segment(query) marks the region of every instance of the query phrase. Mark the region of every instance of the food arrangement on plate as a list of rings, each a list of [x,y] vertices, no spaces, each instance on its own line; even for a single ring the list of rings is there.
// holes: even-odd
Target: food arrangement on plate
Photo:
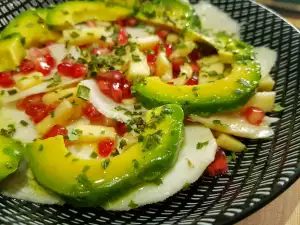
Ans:
[[[246,151],[246,145],[238,138],[261,139],[272,137],[273,131],[269,125],[277,119],[265,115],[270,112],[282,110],[282,106],[275,104],[274,81],[269,73],[276,60],[276,52],[264,47],[253,47],[239,39],[239,24],[217,8],[204,1],[193,6],[183,0],[133,1],[98,1],[70,1],[45,9],[34,9],[23,12],[11,21],[1,33],[0,52],[3,59],[0,63],[1,111],[0,129],[1,134],[0,189],[3,195],[44,204],[70,204],[83,207],[102,207],[108,210],[127,210],[148,204],[163,201],[198,180],[203,173],[213,177],[228,173],[227,163],[235,158],[235,152]]]

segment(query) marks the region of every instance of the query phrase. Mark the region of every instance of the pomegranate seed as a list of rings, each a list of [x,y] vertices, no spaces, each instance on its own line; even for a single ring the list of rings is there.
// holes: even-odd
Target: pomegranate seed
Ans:
[[[216,176],[226,174],[228,171],[228,167],[226,159],[226,156],[223,150],[220,149],[216,152],[215,159],[208,167],[207,166],[206,173],[211,176]]]
[[[0,72],[0,86],[5,88],[13,86],[15,82],[14,81],[12,76],[12,72],[8,72],[9,71],[5,72]]]
[[[253,125],[259,126],[262,122],[265,116],[265,113],[261,108],[257,107],[248,107],[244,112],[244,116],[249,123]]]
[[[114,148],[114,141],[111,140],[107,138],[103,140],[98,143],[98,152],[101,157],[106,157],[110,155]]]

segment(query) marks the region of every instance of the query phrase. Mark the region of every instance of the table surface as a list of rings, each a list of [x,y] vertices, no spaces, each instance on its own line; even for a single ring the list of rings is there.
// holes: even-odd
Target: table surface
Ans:
[[[235,225],[300,225],[300,178],[298,181],[282,194],[277,198],[269,204],[254,214],[250,216],[242,221]]]

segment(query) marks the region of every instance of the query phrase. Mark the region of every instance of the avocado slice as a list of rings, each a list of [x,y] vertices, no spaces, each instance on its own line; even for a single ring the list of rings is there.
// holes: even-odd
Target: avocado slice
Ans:
[[[25,40],[25,48],[38,45],[43,43],[47,41],[55,41],[59,39],[61,35],[60,33],[49,29],[49,28],[45,23],[44,19],[47,13],[47,9],[38,9],[32,10],[25,11],[12,20],[5,28],[1,33],[1,37],[4,38],[14,33],[19,33]]]
[[[231,72],[228,76],[224,78],[211,83],[205,83],[193,86],[175,86],[166,84],[157,77],[149,77],[137,80],[134,85],[134,89],[136,92],[137,100],[141,102],[146,108],[151,108],[169,103],[181,105],[186,115],[187,114],[207,115],[235,110],[247,103],[248,101],[254,93],[258,85],[260,78],[260,65],[256,61],[248,60],[244,61],[235,63]]]
[[[103,206],[108,203],[118,199],[138,187],[138,185],[148,182],[153,182],[160,178],[175,164],[183,138],[183,121],[184,115],[180,106],[171,104],[156,108],[147,112],[146,117],[146,125],[139,142],[131,147],[123,153],[108,160],[90,160],[80,159],[71,155],[69,151],[65,147],[63,137],[59,136],[43,140],[38,140],[28,146],[26,153],[35,177],[40,184],[65,198],[69,203],[81,206]]]
[[[0,72],[8,70],[12,70],[19,66],[21,62],[25,56],[25,49],[23,45],[23,38],[18,34],[13,34],[8,36],[3,39],[0,39],[0,59],[1,57],[0,65]]]
[[[196,14],[193,8],[187,1],[179,0],[156,0],[154,1],[145,1],[140,4],[138,12],[135,17],[143,21],[150,22],[158,25],[165,26],[176,31],[183,31],[187,29],[197,31],[199,31],[201,27],[201,23],[199,18]]]
[[[12,139],[0,135],[0,180],[2,180],[8,176],[10,174],[16,171],[18,167],[20,161],[22,157],[23,146],[18,142]]]
[[[96,19],[102,21],[114,21],[128,16],[133,13],[133,8],[123,7],[117,4],[109,4],[104,2],[96,1],[91,2],[77,1],[71,1],[73,2],[68,2],[57,5],[53,8],[49,10],[46,21],[48,25],[55,28],[60,30],[73,27],[73,25],[90,20]]]

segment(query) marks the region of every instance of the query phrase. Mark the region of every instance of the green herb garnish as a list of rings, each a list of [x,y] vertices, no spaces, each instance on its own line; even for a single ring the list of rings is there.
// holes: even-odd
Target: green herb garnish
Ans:
[[[203,142],[198,142],[196,148],[198,150],[199,150],[208,145],[209,142],[207,141]]]
[[[38,149],[39,151],[43,151],[44,147],[42,144],[41,144]]]
[[[121,149],[123,149],[127,144],[126,140],[122,139],[120,142],[119,147]]]
[[[139,162],[135,159],[133,159],[132,162],[135,169],[138,169],[139,167]]]
[[[26,120],[21,120],[20,123],[22,126],[27,127],[28,126],[28,122],[24,121]]]
[[[109,166],[110,160],[111,159],[106,159],[101,162],[102,167],[104,170]]]
[[[78,33],[74,31],[72,32],[71,32],[70,36],[73,38],[78,38],[80,36],[79,33]]]
[[[75,95],[79,98],[80,98],[87,101],[88,99],[89,101],[90,93],[90,88],[87,87],[82,85],[80,85],[78,86],[77,95]]]
[[[128,205],[129,208],[134,209],[139,207],[138,203],[137,205],[132,199]]]
[[[228,125],[227,124],[223,124],[220,120],[213,120],[213,124],[220,125],[224,127],[228,127]]]
[[[68,130],[68,136],[67,134],[68,140],[72,141],[75,141],[79,139],[79,136],[81,136],[83,132],[82,130],[78,129],[72,129]]]
[[[141,60],[141,59],[139,55],[136,55],[132,54],[132,60],[136,62],[142,61]]]

